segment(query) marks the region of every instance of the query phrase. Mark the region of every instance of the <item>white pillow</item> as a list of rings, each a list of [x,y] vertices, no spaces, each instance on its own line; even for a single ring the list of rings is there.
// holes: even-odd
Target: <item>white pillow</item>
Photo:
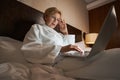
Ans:
[[[0,63],[9,62],[15,62],[26,63],[26,62],[23,55],[21,50],[20,49],[22,45],[22,42],[16,40],[8,37],[0,37]]]
[[[75,35],[71,34],[67,35],[64,36],[67,38],[68,44],[74,44],[75,42]]]

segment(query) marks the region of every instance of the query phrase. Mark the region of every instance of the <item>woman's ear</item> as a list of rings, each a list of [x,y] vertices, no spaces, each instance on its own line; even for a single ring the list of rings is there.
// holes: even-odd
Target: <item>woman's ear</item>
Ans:
[[[45,22],[47,19],[47,17],[44,17]]]

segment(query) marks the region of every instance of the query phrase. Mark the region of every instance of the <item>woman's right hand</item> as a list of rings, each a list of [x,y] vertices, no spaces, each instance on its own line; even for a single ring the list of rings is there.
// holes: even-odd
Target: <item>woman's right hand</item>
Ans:
[[[58,23],[60,27],[60,31],[65,35],[69,34],[68,33],[67,24],[66,26],[65,20],[63,20],[61,19]]]
[[[72,51],[77,51],[81,53],[82,51],[79,46],[70,44],[71,45],[63,46],[60,51],[60,52],[64,52],[63,53],[65,52]]]

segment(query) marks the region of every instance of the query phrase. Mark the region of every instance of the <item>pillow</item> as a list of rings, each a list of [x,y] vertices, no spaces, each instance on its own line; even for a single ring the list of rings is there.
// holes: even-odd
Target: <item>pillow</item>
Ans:
[[[71,34],[67,35],[64,36],[67,38],[68,44],[74,44],[75,42],[75,35]]]
[[[26,62],[23,55],[21,50],[20,49],[22,45],[22,42],[16,40],[9,37],[0,37],[0,63],[9,62],[13,62],[26,63]]]

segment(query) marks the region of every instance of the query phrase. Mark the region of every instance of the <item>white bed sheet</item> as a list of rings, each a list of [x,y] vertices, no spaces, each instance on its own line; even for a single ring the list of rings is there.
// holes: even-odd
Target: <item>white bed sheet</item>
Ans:
[[[109,80],[120,80],[119,73],[120,75],[120,68],[119,70],[120,64],[120,48],[117,48],[108,50],[101,52],[101,55],[99,56],[93,57],[93,61],[92,62],[88,60],[87,61],[83,61],[79,58],[68,57],[59,62],[55,67],[55,68],[50,66],[42,65],[39,64],[31,65],[24,59],[24,55],[23,57],[21,50],[20,52],[20,48],[22,44],[22,42],[6,37],[0,37],[0,80],[37,80],[73,80],[75,79],[70,78],[70,77],[77,78],[87,78],[92,79]],[[68,77],[64,77],[67,76],[69,76]],[[64,74],[65,76],[63,76]]]
[[[32,65],[31,67],[28,67],[22,64],[18,63],[2,63],[4,64],[0,64],[0,80],[74,80],[74,79],[67,77],[66,77],[59,73],[59,71],[58,71],[54,68],[50,66],[43,65],[37,64]]]
[[[22,53],[20,49],[22,45],[22,42],[8,37],[2,37],[1,35],[0,40],[0,63],[9,62],[7,61],[11,62],[15,62],[13,61],[17,62],[27,64],[26,60],[24,58]]]
[[[64,70],[64,73],[66,76],[78,78],[84,78],[96,80],[120,80],[120,68],[119,70],[120,66],[120,48],[113,48],[115,49],[111,49],[100,52],[99,55],[97,55],[88,60],[87,59],[82,61],[82,60],[75,58],[69,58],[69,57],[60,62],[58,65],[55,66]]]
[[[20,49],[22,45],[22,42],[18,41],[8,37],[0,37],[0,80],[74,80],[74,79],[67,77],[63,76],[63,74],[59,73],[62,71],[59,71],[52,67],[51,66],[47,66],[38,64],[32,64],[27,62],[24,57],[21,50]]]

